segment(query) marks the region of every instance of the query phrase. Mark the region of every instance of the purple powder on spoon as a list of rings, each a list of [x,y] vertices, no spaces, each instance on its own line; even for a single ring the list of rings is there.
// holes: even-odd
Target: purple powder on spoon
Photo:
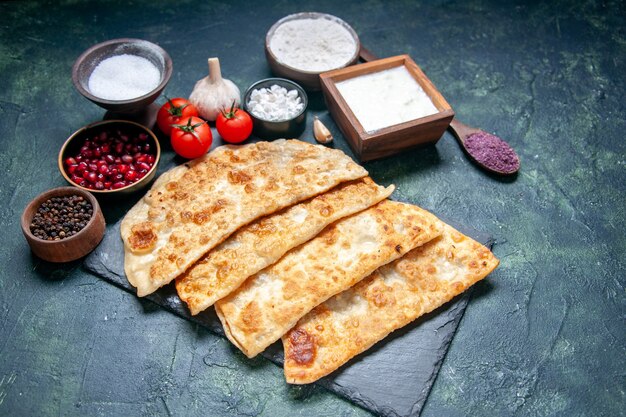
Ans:
[[[483,131],[479,131],[468,136],[464,142],[466,150],[475,160],[493,171],[497,171],[503,173],[514,173],[520,168],[520,161],[515,151],[504,141],[498,137]]]

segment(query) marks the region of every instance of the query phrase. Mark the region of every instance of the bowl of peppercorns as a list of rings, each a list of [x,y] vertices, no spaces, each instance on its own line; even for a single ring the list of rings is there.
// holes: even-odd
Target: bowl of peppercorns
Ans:
[[[99,205],[94,195],[76,187],[59,187],[40,194],[27,205],[22,215],[21,224],[23,233],[34,254],[47,261],[54,262],[68,262],[81,258],[93,250],[103,238],[105,230],[105,221]]]
[[[160,154],[160,146],[158,140],[152,131],[143,125],[134,122],[122,120],[106,120],[90,124],[73,133],[66,141],[59,152],[58,165],[63,176],[70,184],[99,196],[108,195],[126,195],[145,188],[155,176]]]

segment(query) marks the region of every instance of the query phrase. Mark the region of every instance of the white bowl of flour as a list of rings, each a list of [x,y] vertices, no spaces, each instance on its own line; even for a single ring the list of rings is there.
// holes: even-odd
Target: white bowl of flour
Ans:
[[[319,74],[328,71],[343,68],[356,62],[359,54],[360,42],[357,34],[348,24],[341,19],[332,15],[312,12],[305,12],[287,16],[279,20],[271,27],[266,36],[265,49],[266,57],[271,68],[275,74],[295,81],[302,85],[305,89],[313,91],[320,89]]]

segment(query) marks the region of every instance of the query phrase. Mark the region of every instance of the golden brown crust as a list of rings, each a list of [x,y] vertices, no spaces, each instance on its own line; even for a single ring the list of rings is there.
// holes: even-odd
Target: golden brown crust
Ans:
[[[403,257],[382,267],[353,287],[335,296],[317,307],[304,317],[283,338],[285,357],[284,369],[287,382],[294,384],[311,383],[332,372],[356,355],[364,351],[393,331],[446,303],[495,269],[499,262],[488,249],[445,224],[443,235],[411,251]],[[315,353],[309,361],[303,364],[293,358],[300,348],[293,341],[293,332],[304,333],[315,343],[309,350]]]
[[[176,288],[180,298],[186,302],[193,316],[204,310],[239,287],[247,278],[275,262],[291,249],[313,238],[325,227],[334,221],[363,210],[375,204],[389,196],[393,190],[393,186],[385,188],[377,185],[368,177],[342,184],[325,193],[274,214],[261,218],[240,229],[206,255],[176,279]]]
[[[350,287],[371,273],[377,268],[400,257],[409,250],[423,244],[439,235],[442,225],[436,217],[416,206],[386,200],[368,209],[338,221],[325,229],[314,239],[290,251],[276,263],[249,278],[241,287],[215,304],[218,316],[222,322],[228,338],[248,356],[253,357],[279,338],[310,310],[330,297]],[[250,322],[250,316],[255,316],[257,320]],[[254,311],[250,306],[254,300]]]
[[[295,329],[289,333],[288,340],[290,347],[287,358],[302,367],[308,367],[313,364],[316,354],[316,344],[311,335],[302,329]]]
[[[340,151],[295,140],[278,140],[273,142],[262,142],[241,146],[223,146],[202,157],[168,171],[159,178],[148,193],[131,209],[122,222],[121,234],[125,244],[125,272],[130,283],[136,287],[139,296],[144,296],[173,280],[208,251],[220,243],[238,228],[258,218],[326,191],[342,182],[361,178],[368,173]],[[131,231],[139,223],[146,225],[157,240],[147,250],[136,244],[139,240]],[[293,170],[297,165],[304,168],[294,175]]]
[[[143,252],[153,248],[157,241],[157,237],[150,222],[144,222],[135,224],[131,228],[131,234],[128,239],[129,246],[131,247],[134,252]]]

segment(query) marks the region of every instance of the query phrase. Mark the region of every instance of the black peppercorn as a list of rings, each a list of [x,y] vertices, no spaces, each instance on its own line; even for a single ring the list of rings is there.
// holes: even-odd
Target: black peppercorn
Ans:
[[[93,214],[93,209],[90,203],[81,196],[71,195],[73,196],[54,197],[45,201],[37,210],[30,224],[30,230],[32,234],[38,238],[51,241],[58,240],[73,236],[86,226]]]

